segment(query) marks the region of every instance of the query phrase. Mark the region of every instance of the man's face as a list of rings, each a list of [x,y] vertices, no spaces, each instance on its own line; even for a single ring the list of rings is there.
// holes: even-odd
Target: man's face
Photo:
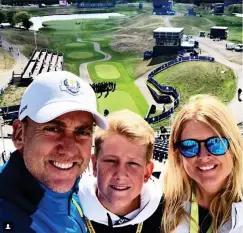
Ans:
[[[130,211],[139,207],[140,199],[140,194],[143,184],[150,178],[153,168],[153,163],[151,162],[147,165],[146,156],[146,146],[142,146],[135,143],[123,136],[117,134],[109,137],[102,143],[100,151],[96,158],[95,156],[92,157],[94,168],[94,175],[97,176],[98,198],[102,204],[104,206],[109,210],[114,213],[126,214],[126,210]]]
[[[23,126],[23,123],[19,121],[14,122],[13,126],[14,130],[13,140],[17,149],[23,152],[23,156],[26,167],[33,176],[44,184],[53,191],[62,193],[70,190],[74,184],[78,176],[80,176],[87,167],[90,159],[92,142],[93,120],[92,114],[85,112],[75,111],[60,116],[49,122],[40,124],[28,119],[27,126]]]

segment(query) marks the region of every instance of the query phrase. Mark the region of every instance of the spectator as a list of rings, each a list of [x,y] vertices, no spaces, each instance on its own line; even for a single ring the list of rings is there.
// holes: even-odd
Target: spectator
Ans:
[[[123,110],[108,115],[109,131],[97,130],[95,137],[95,152],[92,158],[94,174],[96,178],[92,177],[88,177],[81,181],[79,194],[88,228],[92,229],[90,232],[102,233],[107,232],[118,233],[159,233],[161,222],[162,204],[161,200],[162,190],[157,179],[151,177],[153,169],[153,164],[152,160],[154,140],[154,132],[147,122],[143,118],[132,112],[127,110]]]
[[[84,82],[78,77],[66,71],[60,72],[52,72],[42,73],[36,77],[26,90],[22,98],[19,113],[19,119],[13,122],[13,134],[12,139],[16,149],[12,154],[6,166],[0,168],[0,217],[0,226],[7,222],[12,224],[15,233],[43,232],[46,233],[74,232],[85,233],[86,231],[83,219],[79,212],[80,211],[79,202],[76,194],[80,175],[84,172],[89,162],[92,143],[93,122],[104,129],[108,128],[106,121],[97,111],[95,94],[88,84]]]
[[[173,123],[171,130],[168,159],[168,166],[164,175],[163,189],[165,200],[165,204],[163,216],[163,228],[164,232],[183,233],[194,232],[207,233],[205,232],[220,233],[243,233],[243,175],[242,167],[243,161],[242,154],[243,142],[239,129],[227,107],[214,97],[206,95],[199,95],[194,97],[181,109]]]

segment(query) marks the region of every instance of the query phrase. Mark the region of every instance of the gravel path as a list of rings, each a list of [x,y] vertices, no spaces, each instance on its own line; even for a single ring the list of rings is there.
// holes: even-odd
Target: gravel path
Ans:
[[[91,84],[93,83],[89,75],[88,70],[88,64],[90,64],[94,62],[103,61],[107,61],[111,59],[112,57],[111,55],[103,52],[100,48],[100,46],[98,42],[83,41],[80,37],[79,39],[78,37],[77,42],[81,42],[92,43],[94,45],[94,49],[95,51],[100,53],[104,55],[104,58],[99,60],[89,62],[80,64],[79,70],[80,78],[81,78],[87,82]]]
[[[239,103],[238,98],[238,88],[241,88],[243,91],[243,68],[241,64],[237,64],[242,61],[242,56],[241,57],[241,61],[236,62],[230,61],[230,59],[225,55],[226,51],[225,46],[227,42],[228,41],[214,41],[208,38],[203,38],[199,37],[195,39],[199,41],[199,45],[203,52],[204,51],[211,55],[210,56],[214,57],[216,61],[229,67],[233,70],[237,78],[237,89],[234,97],[228,105],[229,108],[232,112],[237,122],[238,123],[239,123],[243,122],[243,101]],[[240,54],[241,56],[242,54],[235,52],[237,56]],[[228,51],[226,52],[232,53],[232,52],[232,51]],[[241,98],[243,99],[243,95]]]

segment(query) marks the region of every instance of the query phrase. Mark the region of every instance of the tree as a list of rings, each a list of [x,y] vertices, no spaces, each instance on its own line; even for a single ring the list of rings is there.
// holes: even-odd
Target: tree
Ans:
[[[14,18],[14,16],[16,12],[14,11],[8,11],[6,16],[7,18],[7,22],[10,23],[12,27],[15,25]]]
[[[15,24],[19,24],[25,28],[27,29],[31,28],[29,27],[32,26],[32,22],[29,21],[30,17],[29,13],[28,13],[25,11],[21,11],[17,12],[14,16],[14,20]]]
[[[0,23],[2,23],[6,20],[6,16],[5,12],[1,11],[0,12]]]
[[[27,29],[28,30],[33,24],[33,22],[29,20],[24,20],[22,23],[23,27]]]

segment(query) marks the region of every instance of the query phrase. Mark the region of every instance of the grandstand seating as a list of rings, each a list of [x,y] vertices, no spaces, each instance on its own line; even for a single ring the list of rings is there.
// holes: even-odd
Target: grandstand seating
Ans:
[[[77,4],[77,8],[107,8],[114,7],[116,6],[116,2],[112,2],[100,3],[102,2],[97,3],[83,2]]]
[[[22,74],[22,78],[24,79],[28,79],[33,78],[39,74],[45,72],[54,71],[58,71],[63,70],[63,54],[60,54],[56,52],[49,50],[44,49],[40,50],[35,50],[32,55],[29,61]]]
[[[160,134],[160,135],[155,137],[154,149],[153,154],[153,159],[163,163],[165,163],[165,162],[168,157],[169,138],[169,133],[164,133],[166,134]]]

